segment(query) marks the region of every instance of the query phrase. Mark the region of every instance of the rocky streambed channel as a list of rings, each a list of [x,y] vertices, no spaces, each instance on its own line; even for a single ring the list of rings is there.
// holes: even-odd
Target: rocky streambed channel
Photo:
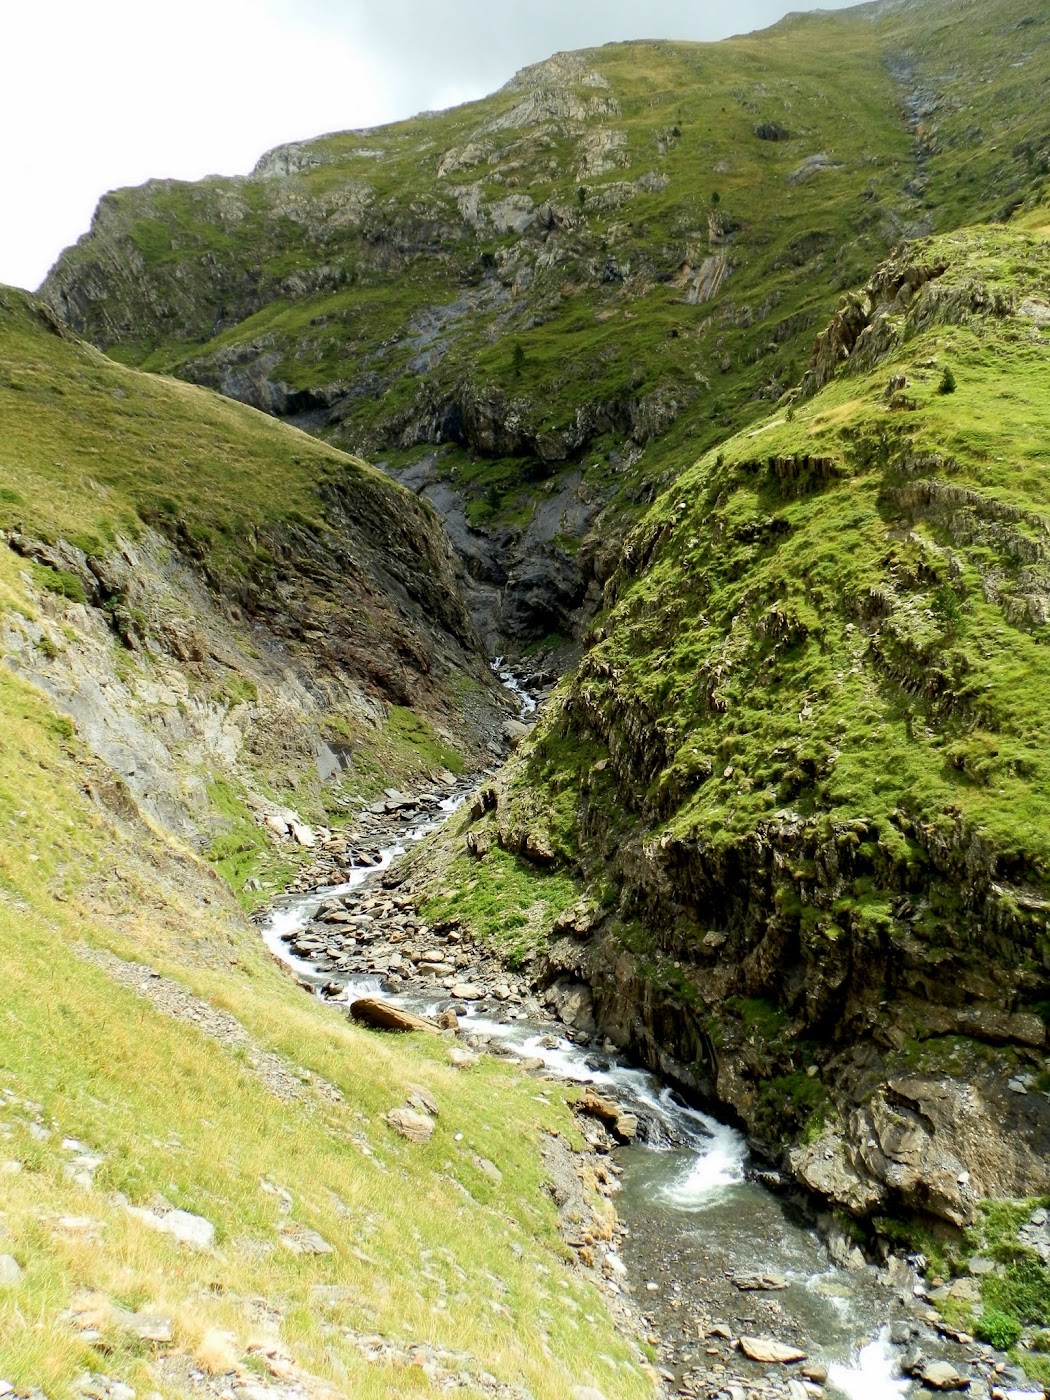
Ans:
[[[493,775],[490,771],[409,796],[393,790],[360,814],[353,839],[323,835],[319,857],[261,918],[260,931],[270,949],[312,993],[347,1007],[348,1014],[375,1026],[423,1027],[450,1037],[450,1059],[466,1068],[482,1053],[512,1057],[526,1073],[585,1086],[576,1108],[593,1160],[588,1179],[615,1200],[620,1226],[607,1240],[582,1231],[568,1236],[579,1259],[656,1353],[666,1393],[720,1400],[865,1400],[931,1400],[935,1392],[962,1391],[975,1400],[1032,1400],[1043,1394],[1003,1355],[952,1327],[938,1312],[912,1260],[889,1255],[873,1263],[840,1232],[819,1232],[805,1202],[769,1188],[774,1178],[752,1159],[742,1134],[691,1105],[651,1074],[621,1061],[612,1046],[572,1026],[573,1012],[559,989],[534,985],[473,941],[465,930],[429,927],[412,896],[401,891],[396,861]],[[512,676],[526,721],[535,705]],[[401,1128],[411,1134],[417,1113],[413,1108]],[[554,1183],[555,1200],[573,1189]]]

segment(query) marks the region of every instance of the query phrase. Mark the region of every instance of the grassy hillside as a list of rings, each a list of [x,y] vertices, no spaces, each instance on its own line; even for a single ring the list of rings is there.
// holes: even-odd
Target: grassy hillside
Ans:
[[[148,829],[119,800],[113,810],[85,794],[113,792],[110,773],[87,752],[39,691],[0,666],[0,826],[0,951],[5,969],[0,1034],[0,1168],[4,1179],[0,1253],[14,1258],[21,1275],[0,1290],[0,1380],[57,1398],[81,1393],[86,1373],[164,1397],[217,1392],[236,1379],[312,1396],[423,1395],[447,1373],[467,1375],[464,1395],[492,1394],[493,1380],[554,1400],[587,1383],[617,1398],[649,1394],[650,1387],[592,1285],[567,1269],[553,1202],[541,1189],[540,1143],[546,1131],[574,1132],[562,1103],[491,1061],[464,1073],[451,1069],[443,1039],[393,1041],[359,1029],[307,997],[273,963],[221,884],[195,860]],[[381,1121],[417,1084],[427,1087],[441,1108],[436,1133],[427,1147],[408,1146]],[[170,1206],[207,1219],[216,1229],[213,1247],[195,1249],[151,1228],[128,1207],[165,1210]],[[0,625],[37,613],[13,553],[0,551]],[[288,1250],[303,1228],[318,1232],[331,1250],[316,1255]],[[499,1166],[501,1185],[476,1164],[480,1156]]]
[[[836,298],[903,236],[1008,214],[1042,188],[1048,156],[1039,100],[1050,60],[1045,21],[1021,0],[963,5],[927,0],[789,18],[768,31],[715,44],[631,43],[551,58],[484,101],[365,133],[341,133],[271,153],[250,179],[155,183],[105,196],[90,233],[60,259],[43,293],[74,326],[124,358],[213,385],[400,469],[442,445],[437,471],[465,495],[470,520],[524,526],[535,507],[536,482],[581,466],[584,494],[634,511],[664,472],[757,416],[798,378],[810,339]]]
[[[204,844],[232,820],[266,844],[242,803],[247,795],[322,818],[344,791],[363,793],[437,769],[471,765],[501,720],[493,683],[460,591],[459,570],[432,512],[381,473],[256,411],[195,387],[121,367],[70,335],[46,308],[14,290],[0,291],[0,528],[46,608],[46,625],[8,634],[6,650],[23,672],[46,688],[156,820],[187,836],[194,825]]]
[[[0,1032],[0,1388],[58,1398],[112,1393],[221,1395],[233,1384],[262,1386],[272,1396],[423,1395],[453,1379],[464,1394],[562,1397],[581,1384],[624,1398],[651,1393],[649,1376],[561,1237],[542,1152],[556,1132],[571,1173],[576,1132],[563,1100],[493,1061],[456,1071],[443,1036],[394,1040],[356,1028],[278,969],[236,902],[258,900],[246,878],[291,874],[290,842],[274,851],[259,815],[278,806],[340,820],[339,798],[473,757],[494,711],[448,553],[427,510],[382,475],[253,411],[203,390],[122,368],[76,340],[24,294],[0,292],[0,526],[0,954],[4,968]],[[383,1119],[421,1085],[440,1110],[431,1142],[410,1146]],[[156,1227],[186,1211],[211,1242],[197,1248]],[[608,1209],[594,1193],[594,1231],[609,1233]],[[325,778],[318,763],[332,744],[345,758]],[[389,702],[409,686],[415,710]],[[355,663],[350,643],[369,651],[369,665]]]
[[[335,602],[353,614],[362,657],[390,650],[391,634],[402,637],[408,651],[412,628],[447,632],[441,647],[462,652],[477,643],[455,584],[449,553],[430,513],[380,472],[245,408],[179,383],[128,371],[72,338],[47,310],[14,290],[0,291],[0,448],[4,482],[0,503],[0,526],[66,540],[86,555],[103,555],[123,536],[133,541],[148,524],[159,529],[200,566],[222,595],[255,611],[281,611],[273,595],[284,593],[286,612],[310,612],[311,602],[296,591],[296,563],[317,595],[314,605],[321,614]]]

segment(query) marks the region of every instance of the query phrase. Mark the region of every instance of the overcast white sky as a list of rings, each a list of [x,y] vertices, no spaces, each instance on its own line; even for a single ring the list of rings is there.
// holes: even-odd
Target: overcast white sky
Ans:
[[[150,0],[0,0],[0,48],[5,60],[0,96],[0,138],[4,191],[0,214],[0,281],[35,289],[60,250],[87,229],[95,203],[106,190],[156,177],[197,178],[209,173],[246,173],[265,149],[288,140],[383,122],[482,96],[505,82],[516,69],[557,51],[631,38],[713,39],[767,25],[791,7],[790,0],[416,0],[181,0],[177,5]],[[848,0],[823,0],[823,8],[841,8]]]

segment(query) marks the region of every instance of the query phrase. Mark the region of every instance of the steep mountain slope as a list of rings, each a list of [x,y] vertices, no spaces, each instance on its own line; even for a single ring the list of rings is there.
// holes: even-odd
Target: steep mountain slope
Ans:
[[[104,197],[89,234],[59,260],[42,292],[77,331],[135,363],[176,373],[293,420],[387,466],[437,505],[474,577],[473,608],[494,645],[574,628],[605,562],[597,535],[579,551],[605,501],[634,514],[663,472],[752,419],[798,377],[809,342],[843,288],[855,284],[901,236],[1000,214],[1024,200],[1047,173],[1047,138],[1040,102],[1050,63],[1046,22],[1021,0],[983,5],[925,1],[790,18],[766,32],[713,45],[639,42],[557,57],[524,72],[486,101],[373,131],[334,135],[270,152],[249,178],[152,183]]]
[[[268,846],[258,818],[290,804],[308,816],[336,799],[470,757],[500,711],[465,614],[451,559],[429,511],[382,475],[251,410],[199,389],[126,370],[72,339],[45,308],[13,290],[0,292],[0,511],[6,536],[0,555],[0,890],[0,1392],[51,1397],[260,1395],[280,1400],[427,1394],[450,1385],[465,1396],[562,1398],[581,1385],[624,1400],[653,1392],[636,1347],[618,1331],[594,1282],[570,1266],[543,1156],[553,1150],[590,1200],[596,1236],[612,1230],[564,1103],[492,1060],[458,1070],[440,1034],[389,1041],[306,995],[275,963],[224,881],[188,847],[196,844],[241,889]],[[439,1109],[428,1144],[401,1139],[383,1116],[421,1093]]]
[[[804,392],[775,417],[704,455],[655,505],[625,545],[585,658],[508,782],[459,832],[440,915],[471,920],[531,864],[575,869],[587,903],[560,920],[552,946],[536,945],[547,977],[589,982],[602,1030],[738,1113],[757,1137],[792,1148],[783,1163],[818,1193],[860,1217],[916,1211],[965,1226],[983,1198],[1050,1192],[1047,1022],[1050,994],[1047,687],[1050,608],[1050,246],[1043,232],[970,230],[909,244],[846,300],[817,344]]]
[[[11,290],[0,293],[0,525],[10,547],[25,559],[50,627],[6,623],[5,647],[23,671],[49,690],[154,819],[185,834],[210,830],[214,815],[206,785],[220,780],[273,803],[291,782],[315,816],[345,788],[360,792],[420,765],[400,740],[411,707],[446,763],[465,764],[500,727],[502,711],[460,592],[458,568],[431,510],[380,473],[260,414],[202,390],[122,368],[71,337],[46,308]]]

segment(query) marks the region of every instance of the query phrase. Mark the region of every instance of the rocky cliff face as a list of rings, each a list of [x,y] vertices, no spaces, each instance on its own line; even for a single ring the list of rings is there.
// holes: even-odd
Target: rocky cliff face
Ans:
[[[1050,854],[1041,817],[1050,783],[1045,759],[1043,694],[1050,527],[1038,463],[1046,420],[1048,246],[1044,234],[969,232],[916,244],[881,268],[863,295],[849,297],[817,344],[810,378],[825,387],[703,458],[654,507],[626,544],[585,658],[500,799],[470,830],[481,882],[492,842],[535,863],[568,865],[587,889],[589,908],[562,922],[538,969],[547,982],[591,987],[596,1024],[616,1041],[738,1115],[800,1181],[845,1211],[864,1217],[911,1212],[966,1226],[982,1197],[1042,1195],[1050,1188],[1047,1011],[1050,995]]]
[[[6,468],[0,507],[3,540],[36,593],[38,616],[7,615],[2,636],[7,662],[47,691],[129,800],[167,829],[206,847],[236,813],[253,822],[289,801],[313,817],[404,772],[477,761],[500,736],[504,710],[462,593],[462,571],[432,510],[378,471],[206,391],[167,383],[113,364],[63,330],[46,309],[13,291],[0,294],[3,340],[0,421]]]
[[[1039,24],[1025,24],[1018,0],[1003,0],[954,27],[946,54],[940,2],[789,19],[767,32],[714,45],[636,43],[559,56],[525,70],[488,100],[367,133],[343,133],[270,151],[248,177],[187,184],[159,181],[104,197],[88,234],[56,263],[41,294],[76,331],[136,363],[173,372],[303,426],[412,480],[445,512],[474,579],[474,615],[494,645],[520,645],[547,633],[577,634],[604,580],[601,549],[579,541],[624,532],[668,472],[753,418],[797,380],[810,342],[844,286],[854,285],[901,236],[988,215],[1027,197],[1042,168],[1041,129],[1015,90],[1038,92],[1047,61]]]

